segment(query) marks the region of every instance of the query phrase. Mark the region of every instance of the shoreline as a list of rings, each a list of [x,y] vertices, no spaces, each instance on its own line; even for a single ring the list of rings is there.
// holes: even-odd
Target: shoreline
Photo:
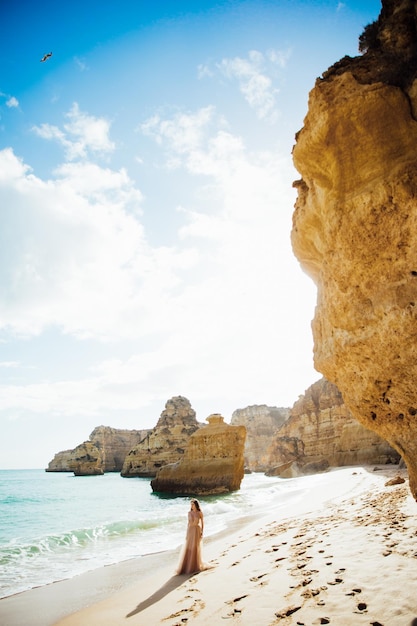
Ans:
[[[211,568],[192,577],[174,576],[179,550],[160,552],[97,569],[71,578],[0,599],[0,621],[8,626],[85,626],[98,623],[102,626],[135,625],[146,623],[176,626],[192,619],[193,624],[222,623],[223,619],[239,619],[239,624],[255,625],[328,623],[339,625],[379,623],[383,626],[406,626],[417,622],[417,603],[411,590],[406,590],[414,576],[417,554],[417,504],[410,495],[407,482],[386,488],[385,481],[398,473],[406,477],[406,471],[394,466],[380,466],[378,473],[363,467],[338,468],[322,475],[319,487],[283,515],[279,508],[236,520],[233,526],[204,540],[203,558],[211,564]],[[387,594],[393,595],[389,619],[377,612],[389,610],[385,607]],[[371,623],[369,606],[374,608],[375,618]],[[328,619],[334,614],[330,622],[314,622],[313,619]],[[362,571],[352,576],[361,561]],[[368,526],[379,531],[370,536]],[[383,588],[376,599],[378,584]]]

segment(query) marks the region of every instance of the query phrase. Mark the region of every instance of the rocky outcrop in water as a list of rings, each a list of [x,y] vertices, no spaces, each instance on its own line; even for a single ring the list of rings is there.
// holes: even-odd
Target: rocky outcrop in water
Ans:
[[[340,389],[347,407],[357,420],[389,442],[403,458],[408,468],[411,493],[417,499],[417,364],[415,356],[417,329],[417,6],[413,0],[383,0],[381,13],[377,21],[366,28],[359,42],[364,55],[353,58],[346,57],[332,67],[318,80],[310,94],[307,115],[293,151],[294,163],[303,178],[295,183],[298,194],[293,220],[292,241],[294,251],[303,268],[317,284],[318,298],[313,326],[315,367]]]
[[[54,458],[49,462],[48,467],[44,470],[47,472],[67,472],[71,471],[70,466],[71,461],[74,450],[72,448],[67,450],[61,451],[55,454]]]
[[[155,477],[158,470],[165,465],[176,462],[183,456],[190,437],[201,425],[197,422],[195,413],[188,399],[182,396],[177,396],[168,400],[154,429],[149,432],[143,440],[131,449],[125,458],[121,474],[125,477]]]
[[[118,429],[105,426],[97,426],[90,435],[89,440],[72,449],[59,452],[48,465],[47,472],[70,472],[77,468],[77,473],[82,474],[84,466],[86,474],[101,474],[105,472],[120,472],[126,456],[135,444],[142,440],[148,430],[136,430]]]
[[[266,473],[284,476],[312,473],[332,467],[353,465],[398,463],[400,458],[398,453],[384,440],[375,433],[366,428],[355,419],[345,404],[338,388],[332,383],[323,378],[311,386],[299,399],[290,411],[290,417],[277,432],[268,450],[268,465],[272,468]],[[292,463],[296,464],[296,468],[291,468]]]
[[[75,476],[102,475],[104,474],[104,463],[102,455],[99,449],[90,441],[86,441],[78,446],[74,449],[70,463],[70,470],[74,472]]]
[[[245,426],[232,426],[225,423],[222,415],[214,414],[207,418],[209,425],[196,431],[190,438],[183,458],[176,463],[165,466],[159,470],[156,476],[151,482],[152,491],[186,495],[210,495],[230,492],[238,490],[244,475],[244,451],[246,432]]]
[[[290,409],[286,408],[270,407],[266,405],[253,405],[242,409],[238,409],[233,412],[231,420],[231,425],[244,425],[247,433],[245,447],[245,469],[256,472],[264,472],[268,470],[270,466],[269,456],[267,452],[273,436],[289,417]]]

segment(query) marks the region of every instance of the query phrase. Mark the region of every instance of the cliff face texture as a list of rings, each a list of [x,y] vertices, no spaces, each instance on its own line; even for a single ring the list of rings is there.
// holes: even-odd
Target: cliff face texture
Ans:
[[[356,420],[344,403],[339,389],[332,383],[323,378],[311,386],[295,404],[291,410],[289,419],[284,423],[276,434],[268,450],[268,466],[273,467],[281,466],[295,461],[301,469],[306,466],[313,467],[345,466],[350,465],[398,463],[400,455],[385,441],[374,432],[367,429]]]
[[[54,459],[50,462],[46,471],[51,472],[63,472],[74,471],[75,466],[79,468],[78,472],[82,473],[83,463],[85,463],[85,473],[97,473],[121,471],[125,457],[134,445],[146,435],[147,430],[132,430],[118,429],[104,426],[100,426],[95,428],[90,435],[89,440],[72,450],[61,451],[55,455]],[[101,471],[94,472],[88,471],[95,463],[91,459],[96,459]],[[85,455],[82,454],[82,449],[83,445],[86,451]],[[82,464],[80,460],[84,455],[85,457]]]
[[[127,453],[149,432],[145,429],[139,430],[130,430],[118,429],[109,427],[99,426],[93,430],[90,436],[90,441],[100,450],[103,460],[103,466],[104,472],[110,472],[121,471]]]
[[[72,450],[68,463],[68,471],[72,471],[77,476],[96,475],[100,475],[104,474],[103,465],[103,459],[101,453],[95,445],[90,441],[86,441],[81,444]]]
[[[283,408],[271,407],[264,405],[254,405],[242,409],[238,409],[233,412],[231,420],[231,425],[240,425],[245,426],[247,435],[246,438],[244,457],[245,468],[255,472],[264,472],[270,467],[267,452],[273,436],[289,417],[290,412],[289,408]]]
[[[310,94],[308,112],[293,151],[294,162],[303,179],[295,183],[298,195],[293,221],[292,241],[294,251],[302,266],[317,284],[318,296],[315,318],[313,324],[315,367],[341,390],[347,407],[359,421],[386,439],[401,455],[408,467],[411,491],[417,500],[417,361],[416,357],[417,323],[417,64],[416,2],[409,0],[384,0],[378,21],[366,28],[360,40],[363,56],[343,59],[324,74]]]
[[[196,419],[196,415],[187,397],[177,396],[168,400],[154,429],[149,432],[144,439],[130,450],[125,459],[121,474],[125,477],[155,477],[158,470],[164,465],[178,461],[184,455],[190,436],[201,427]]]
[[[189,495],[209,495],[229,492],[238,490],[244,475],[244,451],[246,432],[245,426],[232,426],[224,423],[224,418],[216,413],[207,418],[209,425],[198,430],[190,437],[186,451],[183,457],[179,462],[165,466],[159,470],[156,477],[151,481],[152,491]]]

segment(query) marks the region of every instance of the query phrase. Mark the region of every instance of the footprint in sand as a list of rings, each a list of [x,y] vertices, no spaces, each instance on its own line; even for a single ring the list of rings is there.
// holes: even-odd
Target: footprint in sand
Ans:
[[[290,585],[289,588],[292,589],[297,589],[301,587],[305,587],[309,585],[312,581],[312,578],[310,577],[306,578],[304,578],[301,582],[296,585]]]
[[[298,550],[295,554],[295,556],[301,556],[307,552],[307,550]]]
[[[301,606],[290,606],[276,613],[275,614],[276,617],[280,619],[284,619],[290,616],[302,608]]]
[[[367,604],[363,602],[362,602],[357,605],[357,610],[354,611],[354,613],[358,613],[361,614],[367,612]]]
[[[343,582],[343,579],[339,578],[335,578],[334,581],[330,582],[327,583],[330,585],[335,585],[339,584]]]
[[[184,608],[177,612],[172,614],[165,618],[163,618],[163,622],[171,619],[175,619],[181,617],[182,622],[188,621],[188,617],[184,616],[184,614],[189,613],[193,614],[193,616],[197,615],[201,610],[205,608],[205,603],[200,599],[194,601],[192,605],[188,608]]]
[[[250,580],[252,582],[257,582],[264,577],[267,576],[267,573],[264,573],[257,576],[251,577]]]
[[[314,597],[318,595],[319,595],[321,590],[318,588],[316,589],[306,589],[303,593],[302,591],[301,596],[307,599],[310,598]]]
[[[238,616],[242,613],[242,609],[238,607],[234,606],[238,601],[239,602],[245,598],[248,597],[248,594],[244,594],[244,595],[237,597],[230,601],[227,601],[226,604],[231,605],[233,606],[233,611],[229,612],[226,616],[222,616],[222,619],[229,619]]]
[[[359,588],[355,588],[350,592],[346,593],[347,596],[353,596],[359,593],[361,593],[362,590]]]

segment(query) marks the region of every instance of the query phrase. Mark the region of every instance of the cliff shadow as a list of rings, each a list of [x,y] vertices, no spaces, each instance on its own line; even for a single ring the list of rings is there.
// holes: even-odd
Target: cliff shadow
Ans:
[[[182,575],[174,575],[163,585],[155,592],[146,599],[138,604],[135,609],[134,609],[126,615],[126,619],[139,613],[159,601],[175,589],[183,584],[187,580],[192,577],[192,574],[184,574]]]

